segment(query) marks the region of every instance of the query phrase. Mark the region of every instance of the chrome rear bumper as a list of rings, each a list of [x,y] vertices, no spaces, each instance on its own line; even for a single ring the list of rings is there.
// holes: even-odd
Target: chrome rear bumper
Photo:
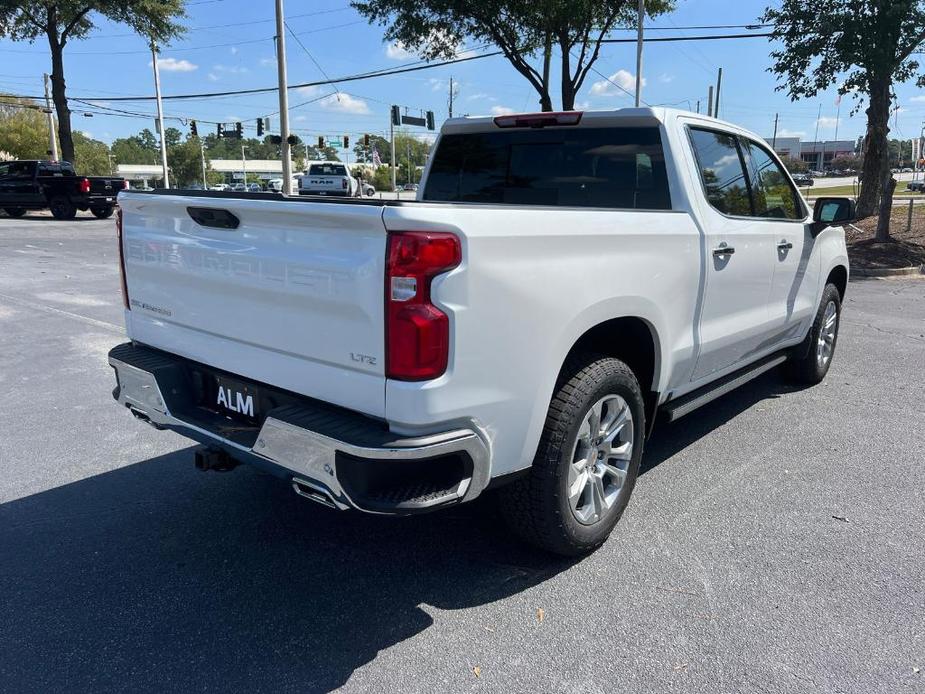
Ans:
[[[235,459],[265,467],[290,480],[298,493],[321,502],[340,509],[352,508],[373,513],[406,514],[470,500],[482,492],[489,482],[489,453],[484,440],[472,429],[460,429],[416,437],[395,437],[381,423],[353,413],[340,413],[320,404],[319,412],[310,400],[269,410],[252,443],[235,441],[188,415],[184,404],[191,397],[184,378],[186,360],[129,342],[114,348],[109,355],[109,362],[116,372],[117,384],[112,396],[137,417],[160,429],[171,429],[200,442],[222,447]]]

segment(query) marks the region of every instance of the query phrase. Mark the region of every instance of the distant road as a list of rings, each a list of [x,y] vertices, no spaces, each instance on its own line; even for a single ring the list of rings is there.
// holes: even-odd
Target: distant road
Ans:
[[[847,176],[845,177],[819,178],[814,179],[814,188],[833,187],[851,185],[857,180],[857,176]],[[893,174],[897,181],[906,181],[913,180],[913,173]],[[920,172],[917,177],[922,179],[922,173]]]

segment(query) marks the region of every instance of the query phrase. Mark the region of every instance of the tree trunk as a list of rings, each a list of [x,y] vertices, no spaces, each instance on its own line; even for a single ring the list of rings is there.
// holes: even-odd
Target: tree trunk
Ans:
[[[882,190],[880,202],[878,222],[876,231],[875,240],[879,242],[885,242],[890,240],[890,224],[892,207],[893,195],[896,185],[896,181],[888,168],[882,184]]]
[[[572,78],[570,64],[571,53],[567,35],[560,36],[559,45],[562,58],[561,65],[561,98],[563,111],[569,111],[574,109],[574,105],[575,93]]]
[[[544,91],[541,94],[540,103],[542,112],[549,112],[553,110],[549,89],[550,83],[550,69],[552,50],[552,37],[551,33],[547,33],[545,39],[542,81]]]
[[[63,48],[60,44],[56,35],[49,33],[49,40],[52,62],[52,72],[51,76],[52,90],[52,97],[57,116],[59,141],[61,149],[61,160],[73,163],[75,158],[71,126],[70,113],[67,102],[63,63]]]
[[[889,172],[888,150],[889,116],[891,80],[888,76],[872,78],[867,111],[867,128],[864,147],[864,160],[861,177],[861,190],[857,206],[857,213],[859,218],[872,216],[876,212],[878,199],[884,190],[886,179],[884,172]]]

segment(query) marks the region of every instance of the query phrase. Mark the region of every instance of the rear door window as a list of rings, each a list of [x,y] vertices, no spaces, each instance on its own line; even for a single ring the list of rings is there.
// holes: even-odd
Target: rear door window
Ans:
[[[553,128],[442,135],[426,183],[423,199],[430,201],[636,209],[671,209],[668,181],[659,129],[655,127],[617,127],[613,128]]]
[[[694,128],[690,128],[691,144],[697,160],[702,182],[707,199],[713,207],[724,214],[736,216],[750,216],[752,212],[750,196],[744,161],[735,136],[717,131]]]

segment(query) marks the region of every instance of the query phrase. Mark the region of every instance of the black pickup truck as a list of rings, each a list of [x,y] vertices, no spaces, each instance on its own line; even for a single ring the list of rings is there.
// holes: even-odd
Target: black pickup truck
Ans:
[[[49,209],[56,220],[67,220],[75,218],[77,210],[88,210],[99,219],[105,219],[112,215],[119,191],[125,188],[127,183],[123,178],[78,176],[71,163],[29,160],[0,162],[0,206],[10,217],[20,217],[28,210]]]

